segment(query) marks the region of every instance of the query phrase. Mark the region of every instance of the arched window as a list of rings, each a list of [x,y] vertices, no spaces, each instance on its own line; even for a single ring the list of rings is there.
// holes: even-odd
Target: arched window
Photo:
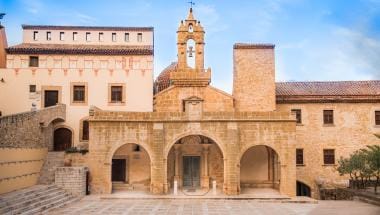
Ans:
[[[88,120],[84,120],[82,124],[82,140],[89,140],[89,124]]]
[[[190,24],[189,24],[188,28],[189,26],[188,30],[191,34],[192,33],[194,29],[193,30],[193,26],[194,25]]]
[[[66,128],[59,128],[54,131],[54,151],[63,151],[71,147],[72,145],[72,131]]]
[[[189,39],[187,42],[187,66],[191,68],[195,68],[195,57],[196,53],[195,46],[195,41],[193,39]]]

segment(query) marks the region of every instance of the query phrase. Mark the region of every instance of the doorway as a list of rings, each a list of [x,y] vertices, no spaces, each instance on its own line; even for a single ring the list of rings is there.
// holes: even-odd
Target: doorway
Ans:
[[[126,160],[124,159],[112,159],[112,181],[125,182],[126,178]]]
[[[186,187],[200,187],[200,156],[184,156],[183,159],[183,186]]]
[[[46,107],[55,106],[58,102],[58,97],[59,91],[55,90],[45,90],[44,93],[44,107]]]

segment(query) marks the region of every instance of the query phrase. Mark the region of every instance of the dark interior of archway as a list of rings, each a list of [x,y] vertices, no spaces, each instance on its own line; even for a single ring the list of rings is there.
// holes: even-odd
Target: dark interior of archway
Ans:
[[[72,145],[72,133],[69,129],[65,128],[59,128],[54,131],[54,151],[63,151],[71,147]]]
[[[301,182],[297,181],[297,196],[306,196],[311,197],[311,190],[309,186]]]

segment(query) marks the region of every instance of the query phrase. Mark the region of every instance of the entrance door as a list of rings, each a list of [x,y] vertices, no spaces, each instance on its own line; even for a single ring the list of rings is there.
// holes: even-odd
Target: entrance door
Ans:
[[[183,159],[183,186],[186,187],[199,187],[200,185],[200,157],[198,156],[184,156]]]
[[[124,182],[125,181],[126,171],[126,160],[124,159],[112,159],[112,181],[120,181]]]
[[[72,133],[69,129],[65,128],[59,128],[54,131],[54,151],[63,151],[71,147],[72,143]]]
[[[47,90],[45,91],[44,92],[44,107],[55,106],[58,102],[58,91],[56,90]]]

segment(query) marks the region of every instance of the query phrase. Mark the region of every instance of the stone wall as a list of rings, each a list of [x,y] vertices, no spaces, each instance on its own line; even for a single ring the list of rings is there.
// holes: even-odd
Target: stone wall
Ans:
[[[301,109],[302,113],[302,124],[296,125],[296,148],[303,148],[304,154],[304,165],[297,166],[297,180],[311,187],[313,197],[319,198],[319,187],[330,188],[345,186],[348,184],[348,176],[340,176],[336,170],[337,162],[340,157],[347,157],[356,150],[366,147],[368,145],[380,144],[379,139],[373,135],[380,132],[380,127],[375,125],[375,110],[380,110],[380,104],[376,103],[322,103],[318,104],[278,104],[276,108],[280,111],[290,111],[292,109]],[[325,165],[323,161],[323,149],[335,149],[335,165]],[[334,110],[334,125],[323,125],[323,109]]]
[[[85,167],[58,167],[55,172],[55,184],[59,187],[76,196],[82,196],[86,195],[86,177],[88,169]]]
[[[62,104],[60,105],[43,109],[36,111],[31,111],[18,114],[11,115],[0,117],[0,147],[3,148],[52,148],[52,128],[54,123],[60,121],[64,121],[66,114],[66,106]]]

